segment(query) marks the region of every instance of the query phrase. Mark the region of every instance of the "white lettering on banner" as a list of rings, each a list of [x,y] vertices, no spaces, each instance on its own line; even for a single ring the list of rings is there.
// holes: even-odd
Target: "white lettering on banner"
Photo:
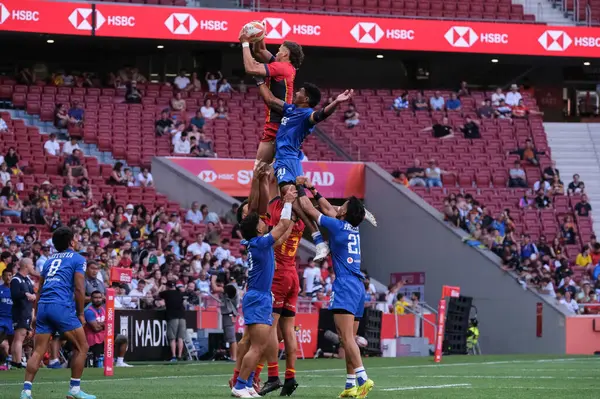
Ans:
[[[10,14],[9,10],[3,5],[5,4],[0,3],[0,24],[4,23],[6,20],[7,19],[9,18]]]
[[[333,173],[329,172],[321,172],[316,171],[316,172],[305,172],[306,177],[310,180],[313,185],[318,186],[330,186],[334,185],[335,181],[335,177]]]
[[[136,320],[135,337],[135,347],[144,347],[149,346],[151,347],[166,346],[167,342],[166,334],[167,328],[167,322],[164,320]]]
[[[415,34],[414,30],[396,29],[390,29],[386,30],[386,38],[390,39],[403,40],[414,40],[415,36]]]
[[[239,170],[237,174],[237,179],[238,183],[245,185],[250,183],[253,177],[253,171],[251,170]]]
[[[25,10],[13,10],[12,13],[12,20],[27,21],[39,21],[39,12],[35,11]]]
[[[227,31],[228,29],[228,21],[214,20],[201,20],[200,23],[200,29],[204,30],[213,31]]]
[[[131,16],[108,16],[107,21],[108,25],[114,26],[131,27],[135,27],[136,21],[135,22],[135,17]]]
[[[484,33],[480,34],[480,41],[484,43],[501,44],[508,44],[508,34],[496,33]]]
[[[574,42],[575,46],[580,47],[600,47],[600,37],[575,37]]]
[[[321,33],[321,27],[318,25],[294,25],[293,28],[293,33],[299,35],[306,35],[319,36]]]
[[[297,329],[296,332],[298,342],[302,344],[310,344],[312,341],[312,332],[309,328],[309,330],[303,329]]]

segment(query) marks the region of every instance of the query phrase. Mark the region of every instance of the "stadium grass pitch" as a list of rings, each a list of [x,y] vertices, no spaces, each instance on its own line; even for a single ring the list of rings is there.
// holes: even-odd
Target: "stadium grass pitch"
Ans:
[[[473,399],[489,398],[532,399],[600,397],[600,380],[598,373],[600,358],[571,356],[447,356],[441,365],[434,365],[432,358],[370,358],[365,360],[368,376],[374,380],[376,386],[368,398],[450,398]],[[120,399],[128,397],[160,399],[165,398],[190,399],[231,397],[227,383],[233,367],[232,363],[216,362],[199,362],[171,364],[140,364],[133,368],[116,368],[114,377],[105,378],[100,369],[86,369],[82,381],[82,389],[102,399]],[[300,398],[336,398],[345,383],[345,369],[342,360],[299,360],[297,366],[299,387],[294,396]],[[44,369],[39,372],[33,387],[33,399],[63,399],[68,390],[69,370],[52,370]],[[0,399],[18,399],[22,384],[24,370],[13,370],[0,373]],[[286,367],[280,363],[280,370]]]

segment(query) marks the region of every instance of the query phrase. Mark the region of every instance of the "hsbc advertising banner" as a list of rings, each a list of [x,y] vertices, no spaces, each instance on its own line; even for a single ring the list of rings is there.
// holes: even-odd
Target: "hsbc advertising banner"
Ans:
[[[186,170],[192,173],[205,182],[234,197],[248,197],[253,174],[254,160],[218,159],[194,158],[184,158],[170,157],[169,160]],[[302,162],[304,173],[323,196],[330,198],[346,198],[353,195],[359,198],[364,198],[364,164],[347,162],[309,162]]]
[[[262,20],[267,27],[266,37],[267,43],[280,43],[284,40],[291,40],[307,46],[471,53],[513,54],[549,56],[600,57],[600,28],[574,27],[554,27],[532,24],[511,24],[439,20],[421,20],[317,15],[274,13],[208,9],[129,5],[123,4],[55,2],[12,0],[0,0],[0,30],[12,31],[136,38],[144,38],[224,42],[236,42],[241,26],[252,20]]]

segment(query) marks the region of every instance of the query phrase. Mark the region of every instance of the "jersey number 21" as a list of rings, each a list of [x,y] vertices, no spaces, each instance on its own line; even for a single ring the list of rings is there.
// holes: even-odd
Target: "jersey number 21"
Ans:
[[[349,234],[348,237],[349,242],[348,243],[348,253],[351,254],[356,255],[360,255],[360,236],[357,234]]]

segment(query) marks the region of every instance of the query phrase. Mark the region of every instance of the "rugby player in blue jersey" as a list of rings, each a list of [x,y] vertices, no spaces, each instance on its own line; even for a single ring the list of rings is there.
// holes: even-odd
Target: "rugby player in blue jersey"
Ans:
[[[87,394],[79,388],[88,350],[88,345],[83,326],[85,322],[84,312],[85,292],[85,279],[86,259],[74,250],[77,246],[73,231],[67,227],[60,227],[53,233],[52,242],[57,252],[45,262],[40,279],[36,303],[36,320],[31,324],[35,331],[34,350],[27,364],[23,389],[20,399],[32,399],[32,384],[53,333],[58,332],[72,343],[74,349],[71,364],[71,372],[70,389],[66,395],[66,399],[96,399],[96,396]]]
[[[11,296],[11,291],[10,282],[13,276],[12,269],[7,267],[2,272],[2,283],[0,283],[0,370],[4,370],[8,368],[5,364],[9,353],[9,346],[8,337],[13,335],[13,329],[12,312],[13,302]]]
[[[256,211],[252,211],[241,220],[240,230],[244,239],[242,244],[247,246],[249,263],[247,291],[243,299],[242,307],[244,320],[250,342],[250,348],[243,358],[238,378],[231,392],[234,397],[247,398],[260,397],[253,387],[253,376],[255,368],[261,359],[270,341],[271,335],[273,300],[271,289],[275,268],[274,247],[281,245],[288,237],[291,232],[292,220],[292,205],[297,195],[296,190],[293,185],[284,196],[284,204],[279,222],[269,233],[267,225]]]

